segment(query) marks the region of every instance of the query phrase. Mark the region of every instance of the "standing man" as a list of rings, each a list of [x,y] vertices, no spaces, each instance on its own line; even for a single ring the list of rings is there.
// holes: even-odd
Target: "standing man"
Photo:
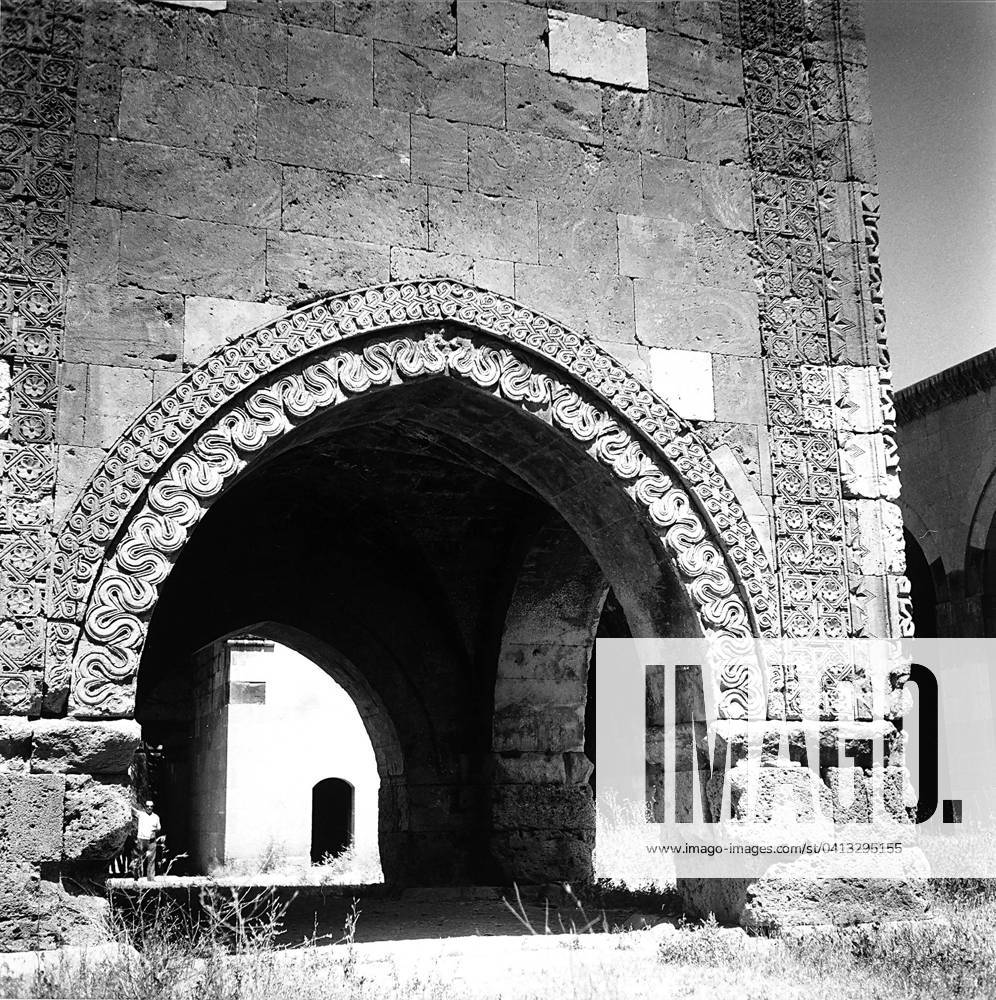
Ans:
[[[144,875],[151,882],[155,877],[156,856],[161,827],[160,819],[153,809],[155,803],[150,799],[145,802],[144,806],[136,809],[137,826],[134,865],[136,881]]]

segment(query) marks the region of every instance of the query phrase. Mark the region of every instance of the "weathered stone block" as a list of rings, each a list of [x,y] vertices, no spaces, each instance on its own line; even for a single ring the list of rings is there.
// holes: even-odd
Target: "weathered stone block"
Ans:
[[[121,70],[118,65],[108,62],[88,62],[81,67],[77,93],[76,127],[80,134],[99,136],[117,135],[118,109],[120,104]]]
[[[845,500],[844,505],[847,544],[846,549],[849,572],[859,575],[872,576],[904,572],[905,566],[902,513],[898,505],[886,500]]]
[[[845,497],[860,498],[879,498],[896,499],[899,494],[899,481],[897,475],[889,471],[888,460],[885,443],[881,434],[844,434],[840,442],[839,454],[840,472]]]
[[[746,113],[743,107],[703,102],[685,102],[687,153],[689,160],[715,164],[734,163],[742,164],[748,161],[747,142],[747,120]]]
[[[27,720],[14,716],[0,717],[0,772],[16,772],[27,771],[29,758],[31,753],[31,727]]]
[[[880,371],[877,367],[863,366],[833,366],[832,371],[834,409],[837,426],[844,431],[866,433],[880,432],[884,425],[880,379]]]
[[[457,0],[457,51],[462,55],[476,56],[496,62],[542,69],[549,65],[545,37],[547,29],[547,13],[543,8],[506,0]]]
[[[436,253],[427,251],[396,248],[391,251],[390,262],[390,276],[392,280],[417,281],[439,277],[449,277],[468,284],[474,284],[474,263],[471,257],[457,254]]]
[[[296,100],[279,93],[265,92],[260,99],[258,146],[258,157],[283,163],[323,168],[368,176],[407,180],[410,175],[411,147],[409,117],[396,111],[379,108],[362,109],[320,99]]]
[[[389,274],[388,247],[346,240],[332,240],[300,233],[268,232],[267,240],[266,284],[271,294],[287,296],[294,301],[316,293],[334,293],[386,282]]]
[[[32,742],[31,771],[37,773],[125,774],[131,765],[135,751],[141,739],[141,727],[132,720],[101,722],[88,722],[60,719],[42,719],[32,723]]]
[[[551,9],[548,23],[551,72],[640,90],[648,90],[647,36],[645,30],[618,23]]]
[[[865,234],[863,220],[861,216],[861,186],[854,183],[823,180],[818,183],[818,191],[821,223],[825,237],[831,244],[855,244],[863,242]]]
[[[145,6],[120,4],[111,0],[98,0],[88,6],[87,17],[83,19],[83,50],[88,53],[99,53],[103,61],[117,65],[151,67],[174,64],[182,55],[183,31],[179,13]]]
[[[692,231],[687,225],[664,218],[622,215],[618,217],[619,267],[620,274],[676,284],[688,283],[694,280],[696,272],[696,249]]]
[[[566,784],[565,755],[554,753],[533,753],[513,754],[494,754],[492,761],[493,781],[502,784],[549,784],[562,785]]]
[[[21,862],[36,862],[59,861],[62,851],[62,821],[65,781],[62,775],[37,775],[5,773],[0,775],[0,854],[5,860]]]
[[[94,861],[111,859],[120,851],[133,827],[134,822],[130,795],[127,785],[112,780],[84,775],[66,775],[64,829],[62,849],[66,861]]]
[[[674,30],[680,34],[708,41],[717,41],[723,38],[722,0],[679,0],[675,5],[674,18]]]
[[[747,292],[693,285],[668,285],[638,278],[635,282],[637,337],[642,344],[658,347],[673,347],[751,357],[759,357],[761,349],[756,295]]]
[[[58,447],[57,483],[54,510],[54,522],[57,526],[68,514],[80,491],[104,457],[104,451],[99,448],[87,448],[70,444]],[[78,436],[82,442],[84,422],[82,405],[85,401],[85,381],[78,391],[81,407],[78,418]],[[74,366],[85,370],[85,366]]]
[[[283,24],[259,18],[240,17],[227,13],[223,17],[199,14],[186,17],[184,73],[188,76],[237,84],[278,89],[286,84],[286,62],[287,30]]]
[[[284,196],[283,227],[287,230],[299,230],[313,234],[387,245],[426,248],[428,224],[425,186],[382,180],[374,180],[290,166],[284,170]]]
[[[555,882],[560,883],[586,884],[592,880],[592,850],[595,831],[533,831],[497,830],[489,838],[490,853],[506,880],[522,884]]]
[[[612,274],[582,273],[544,266],[515,265],[516,298],[573,329],[590,333],[600,339],[635,343],[635,330],[633,316],[633,288],[631,279]]]
[[[761,360],[757,358],[739,357],[717,354],[712,356],[715,382],[715,419],[739,423],[762,424],[766,421],[766,404]]]
[[[474,274],[473,283],[480,287],[510,297],[515,295],[514,266],[512,262],[499,260],[485,260],[474,261]]]
[[[597,144],[601,144],[602,118],[602,91],[594,85],[556,77],[545,71],[518,67],[509,67],[506,72],[506,122],[509,129],[534,132],[552,137]]]
[[[712,357],[708,352],[658,348],[652,348],[650,352],[651,382],[653,390],[659,395],[681,416],[687,419],[715,420],[714,386]]]
[[[567,751],[563,755],[565,770],[565,777],[568,784],[575,785],[588,785],[595,767],[583,751]]]
[[[73,207],[70,230],[70,265],[75,281],[114,284],[117,279],[120,225],[120,213],[114,209],[94,205],[78,204]]]
[[[651,154],[643,157],[643,195],[641,214],[691,225],[700,222],[703,216],[701,185],[701,167],[685,161]]]
[[[271,303],[263,303],[195,296],[188,296],[185,301],[183,357],[185,364],[198,365],[220,346],[278,317],[285,311],[282,305]]]
[[[652,89],[674,92],[699,100],[737,105],[743,96],[743,79],[740,53],[736,49],[717,43],[708,43],[695,39],[663,32],[651,32],[647,38],[650,84]]]
[[[674,27],[674,4],[670,2],[639,0],[617,0],[615,7],[617,19],[624,24],[651,29],[655,31],[671,31]]]
[[[63,362],[59,368],[60,389],[55,432],[55,439],[59,444],[70,445],[82,445],[85,414],[87,375],[87,367],[83,364],[74,364]]]
[[[589,270],[610,273],[618,270],[618,249],[616,216],[609,212],[590,209],[579,209],[566,206],[549,206],[541,203],[538,207],[539,229],[539,262],[578,271]]]
[[[84,445],[90,447],[109,447],[124,430],[152,401],[152,382],[151,373],[143,369],[90,365],[88,376]]]
[[[501,668],[501,684],[517,679],[567,686],[577,694],[584,686],[590,649],[587,645],[576,643],[574,631],[568,628],[562,630],[563,634],[558,636],[556,631],[542,630],[542,635],[523,636],[520,640],[506,642],[503,648]],[[526,688],[530,695],[536,688]]]
[[[492,194],[538,199],[543,201],[632,213],[638,211],[642,198],[640,159],[629,151],[608,146],[588,147],[564,140],[481,128],[470,128],[470,185],[472,189]]]
[[[120,276],[123,282],[166,292],[255,298],[263,292],[265,244],[263,233],[258,230],[187,219],[174,219],[150,213],[125,212],[122,219]]]
[[[107,204],[129,209],[140,209],[180,218],[233,223],[237,225],[278,226],[280,219],[280,168],[276,165],[253,160],[242,161],[229,157],[219,157],[158,145],[109,140],[101,146],[97,183],[97,197]]]
[[[537,708],[520,703],[495,710],[493,725],[493,749],[497,752],[509,751],[524,752],[550,752],[583,751],[584,731],[583,709],[571,706],[555,706],[547,705]]]
[[[184,331],[182,297],[174,294],[164,294],[140,288],[98,284],[71,285],[67,303],[64,355],[68,361],[150,368],[178,367],[181,360]]]
[[[172,146],[180,146],[199,151],[239,156],[252,155],[256,134],[257,94],[256,89],[219,82],[196,80],[147,70],[127,68],[121,71],[121,90],[119,120],[119,134],[123,137]]]
[[[367,39],[312,28],[295,26],[288,29],[287,90],[290,95],[325,98],[338,102],[370,107],[373,103],[372,62],[372,43]]]
[[[429,188],[429,211],[430,225],[429,248],[436,251],[527,262],[537,260],[537,211],[535,203],[468,192],[454,192],[443,189]]]
[[[96,199],[96,181],[98,161],[99,140],[94,136],[90,136],[79,133],[77,139],[77,146],[72,178],[74,197],[81,202],[90,202]]]
[[[381,107],[458,121],[496,126],[504,125],[504,85],[502,67],[498,64],[469,57],[444,55],[440,53],[388,44],[376,43],[374,51],[374,91],[376,103]]]
[[[839,877],[839,869],[820,874],[817,863],[807,859],[788,865],[780,865],[769,876],[750,885],[746,892],[746,901],[739,919],[741,924],[751,929],[769,932],[812,925],[825,926],[830,925],[881,924],[893,921],[922,919],[929,907],[925,883],[901,877],[872,879]],[[791,878],[793,866],[810,869],[796,878]]]
[[[869,823],[872,819],[871,806],[866,777],[862,770],[856,767],[827,768],[824,778],[830,790],[834,822],[838,824],[857,823]]]
[[[60,884],[39,878],[39,865],[26,862],[17,862],[0,866],[0,952],[34,951],[67,945],[88,946],[107,943],[106,919],[108,906],[106,900],[88,896],[71,896]]]
[[[546,707],[571,708],[584,698],[583,688],[585,672],[590,650],[584,647],[580,647],[573,651],[577,661],[576,672],[581,679],[565,676],[556,680],[544,676],[523,678],[511,676],[502,676],[496,687],[495,701],[497,709],[505,710],[520,705],[527,705],[532,709],[541,710]],[[511,651],[510,659],[523,654],[526,660],[532,659],[535,650],[527,645],[522,645]],[[510,671],[529,669],[512,663]],[[534,645],[541,647],[549,645],[540,640]]]
[[[465,124],[448,122],[444,120],[411,116],[411,178],[413,182],[464,190],[468,185],[468,130]]]
[[[594,806],[590,788],[583,785],[561,786],[555,785],[513,784],[495,786],[492,790],[492,813],[495,830],[541,830],[546,829],[581,830],[594,828]]]
[[[685,154],[685,117],[682,99],[659,93],[609,89],[602,91],[604,135],[623,148],[659,153],[671,157],[682,158]]]
[[[719,286],[725,288],[753,292],[757,291],[755,251],[749,239],[741,233],[716,229],[708,225],[696,227],[694,236],[699,278],[703,284]]]
[[[376,38],[446,52],[452,51],[456,41],[456,23],[454,5],[446,0],[393,0],[389,3],[371,2],[367,0],[341,0],[335,4],[335,27],[337,31],[353,34],[371,34]]]
[[[749,232],[754,231],[753,202],[750,178],[746,170],[736,165],[719,166],[703,165],[701,175],[701,194],[704,217],[712,220],[727,229]]]
[[[830,792],[811,768],[799,765],[769,766],[745,762],[737,765],[728,772],[715,772],[706,785],[713,817],[719,818],[723,812],[721,800],[724,782],[728,782],[730,791],[730,815],[733,819],[753,823],[757,822],[779,824],[780,817],[789,828],[796,823],[811,824],[826,827],[829,836],[830,830],[829,824],[833,813]]]

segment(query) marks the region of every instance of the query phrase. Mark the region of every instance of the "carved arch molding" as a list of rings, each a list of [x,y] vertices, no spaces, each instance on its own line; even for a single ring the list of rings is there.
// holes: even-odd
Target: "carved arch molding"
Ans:
[[[134,685],[148,624],[161,588],[190,533],[214,500],[275,441],[304,421],[364,393],[427,377],[455,377],[527,411],[570,437],[613,474],[657,532],[706,634],[740,637],[777,635],[779,618],[772,576],[760,544],[736,497],[691,426],[590,339],[571,332],[513,302],[454,282],[441,280],[376,288],[311,303],[221,348],[144,412],[116,443],[79,498],[57,535],[45,680],[49,705],[67,702],[71,714],[85,718],[129,716],[133,712]],[[719,678],[721,715],[735,718],[748,714],[745,675],[733,669]]]

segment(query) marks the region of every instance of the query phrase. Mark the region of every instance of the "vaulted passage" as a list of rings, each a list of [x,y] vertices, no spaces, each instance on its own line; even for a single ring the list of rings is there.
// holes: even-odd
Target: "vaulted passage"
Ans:
[[[290,646],[327,671],[352,696],[367,729],[379,769],[379,847],[388,882],[433,883],[576,880],[590,877],[594,822],[585,729],[588,669],[595,637],[628,627],[635,634],[696,634],[699,628],[653,531],[609,473],[547,424],[480,391],[440,378],[373,393],[287,436],[211,508],[181,553],[152,618],[139,675],[136,713],[147,744],[162,745],[171,787],[160,791],[175,850],[193,847],[190,795],[198,684],[206,647],[245,629]]]

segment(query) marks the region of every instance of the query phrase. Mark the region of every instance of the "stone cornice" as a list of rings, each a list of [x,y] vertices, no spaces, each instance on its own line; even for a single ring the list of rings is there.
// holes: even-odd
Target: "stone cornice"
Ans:
[[[953,402],[996,385],[996,347],[896,392],[895,397],[897,424],[908,423]]]

